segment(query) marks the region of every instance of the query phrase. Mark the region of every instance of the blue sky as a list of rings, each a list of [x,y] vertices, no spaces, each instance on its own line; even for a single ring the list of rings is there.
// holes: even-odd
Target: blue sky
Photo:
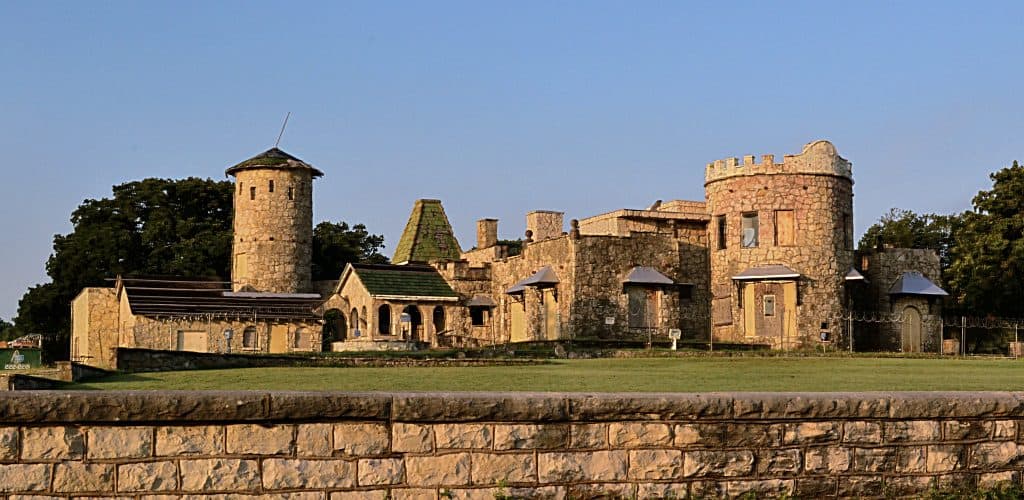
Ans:
[[[567,219],[674,198],[703,199],[703,165],[729,156],[796,153],[809,140],[828,138],[855,165],[855,222],[860,233],[891,206],[926,212],[955,212],[969,208],[971,196],[990,184],[986,174],[1023,157],[1024,3],[1018,2],[386,2],[0,2],[0,61],[0,146],[3,156],[0,190],[0,276],[0,317],[10,319],[25,288],[46,280],[44,265],[54,234],[70,232],[69,213],[85,199],[108,196],[112,185],[147,177],[223,177],[224,168],[271,147],[286,111],[293,114],[281,147],[327,172],[315,187],[315,220],[361,222],[385,237],[389,256],[416,198],[441,198],[463,247],[473,246],[475,219],[496,216],[502,238],[521,237],[529,209],[565,210]]]

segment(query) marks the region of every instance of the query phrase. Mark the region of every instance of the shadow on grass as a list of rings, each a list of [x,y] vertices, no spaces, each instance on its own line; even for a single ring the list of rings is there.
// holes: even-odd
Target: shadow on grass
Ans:
[[[91,378],[78,382],[63,382],[56,388],[59,390],[105,390],[104,384],[116,382],[129,382],[140,383],[153,382],[159,380],[158,378],[139,373],[119,373],[105,377]]]

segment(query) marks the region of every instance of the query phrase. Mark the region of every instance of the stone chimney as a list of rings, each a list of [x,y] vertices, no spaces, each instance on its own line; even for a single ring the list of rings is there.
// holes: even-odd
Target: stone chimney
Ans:
[[[477,248],[479,249],[488,248],[496,245],[498,240],[497,234],[498,220],[496,219],[481,219],[477,221]]]
[[[533,241],[540,241],[560,237],[563,233],[563,212],[538,210],[527,213],[527,229],[532,231]]]

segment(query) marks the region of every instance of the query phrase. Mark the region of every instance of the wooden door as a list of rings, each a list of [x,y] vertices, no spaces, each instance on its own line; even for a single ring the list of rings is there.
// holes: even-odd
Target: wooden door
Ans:
[[[543,289],[544,315],[544,338],[547,340],[557,340],[559,336],[558,306],[556,298],[556,294],[554,289]]]
[[[287,325],[272,325],[270,335],[269,352],[274,353],[283,353],[288,351],[288,344],[287,340],[288,334],[288,329]]]
[[[510,342],[521,342],[529,340],[526,335],[525,314],[525,307],[523,301],[509,300],[508,305],[511,323],[510,338]]]
[[[921,352],[921,338],[922,320],[921,315],[918,309],[909,305],[904,309],[902,317],[902,336],[903,352]]]

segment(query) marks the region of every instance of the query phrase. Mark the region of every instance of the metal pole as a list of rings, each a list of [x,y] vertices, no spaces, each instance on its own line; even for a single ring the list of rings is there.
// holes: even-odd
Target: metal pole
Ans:
[[[1019,354],[1018,333],[1018,324],[1014,323],[1014,335],[1015,339],[1014,348],[1014,358],[1017,359]]]
[[[940,317],[939,320],[939,342],[938,351],[940,356],[944,354],[942,350],[943,348],[944,334],[944,319]]]
[[[966,333],[966,317],[962,315],[961,336],[961,350],[962,356],[966,356],[966,345],[965,341]]]
[[[849,345],[849,349],[852,354],[854,352],[853,337],[853,317],[852,310],[848,318],[848,325]]]

